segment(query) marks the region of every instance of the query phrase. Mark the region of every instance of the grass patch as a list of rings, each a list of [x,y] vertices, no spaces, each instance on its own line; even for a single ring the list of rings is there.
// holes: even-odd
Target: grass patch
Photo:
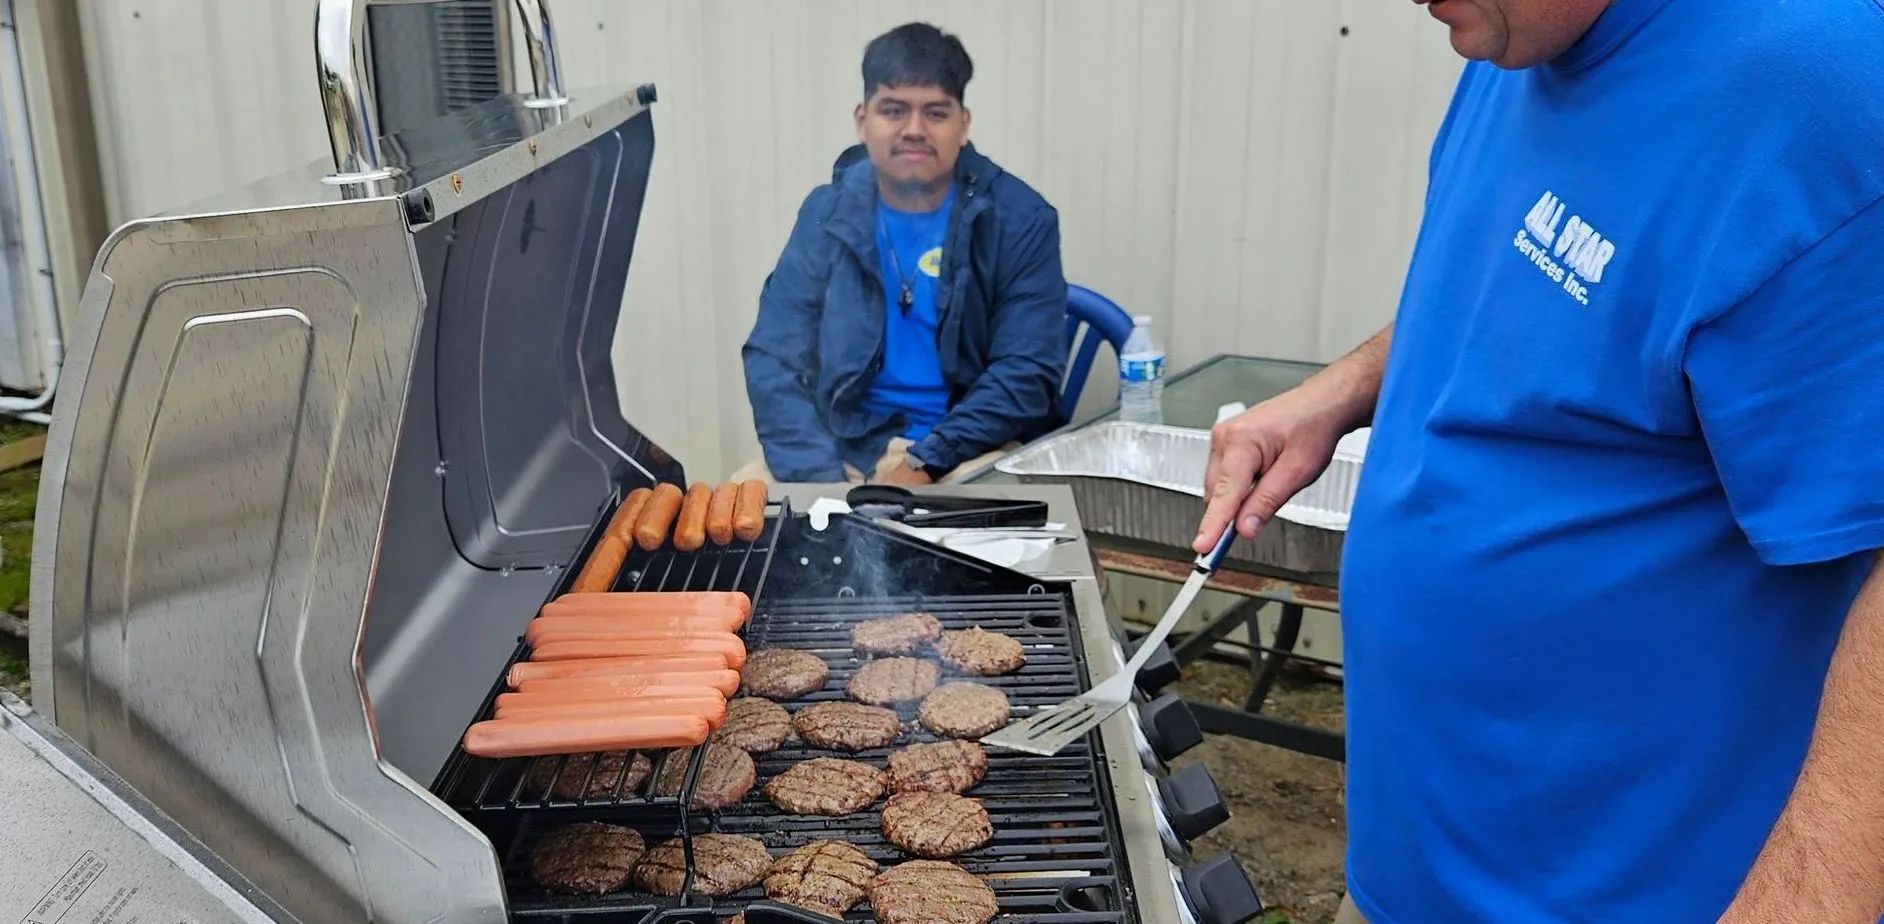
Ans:
[[[0,611],[25,616],[27,612],[33,541],[33,523],[41,469],[36,464],[0,473],[0,551],[4,557],[0,561]]]

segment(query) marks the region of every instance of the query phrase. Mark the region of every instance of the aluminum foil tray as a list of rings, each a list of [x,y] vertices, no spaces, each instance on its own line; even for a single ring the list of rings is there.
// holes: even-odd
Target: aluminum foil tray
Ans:
[[[1156,425],[1108,422],[1049,437],[999,460],[994,467],[1027,483],[1068,484],[1074,495],[1087,532],[1188,550],[1202,512],[1203,480],[1209,449],[1208,431]],[[1228,554],[1228,564],[1331,584],[1339,570],[1348,499],[1352,497],[1352,479],[1358,477],[1359,452],[1341,452],[1328,472],[1253,540],[1237,540]]]

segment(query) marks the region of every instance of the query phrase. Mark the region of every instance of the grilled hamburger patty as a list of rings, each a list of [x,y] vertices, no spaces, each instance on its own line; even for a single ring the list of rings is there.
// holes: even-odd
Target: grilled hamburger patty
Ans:
[[[978,744],[959,740],[947,740],[938,742],[911,745],[890,754],[887,761],[888,786],[892,792],[933,792],[960,793],[980,783],[986,775],[988,762],[985,752]]]
[[[784,856],[774,863],[763,884],[767,897],[833,917],[841,917],[863,899],[872,880],[879,870],[879,865],[857,847],[840,841],[825,840],[812,842]]]
[[[943,662],[961,673],[984,676],[1004,675],[1019,670],[1025,663],[1025,652],[1020,642],[1004,634],[973,627],[965,630],[943,632],[935,647]]]
[[[887,779],[883,772],[867,764],[837,758],[819,757],[797,763],[767,783],[763,790],[768,798],[786,811],[799,814],[844,815],[860,811],[874,803],[885,791]]]
[[[988,924],[999,912],[998,902],[992,889],[979,879],[953,863],[916,859],[891,868],[878,875],[869,886],[868,895],[876,920],[882,924]]]
[[[857,653],[875,655],[908,655],[924,650],[940,637],[942,630],[940,622],[934,617],[925,613],[911,613],[859,622],[852,630],[852,647]]]
[[[851,752],[890,745],[902,734],[902,723],[894,712],[880,707],[844,702],[816,703],[801,710],[794,716],[793,727],[798,735],[813,746]]]
[[[718,896],[732,893],[759,883],[773,861],[762,842],[749,837],[708,833],[693,836],[695,867],[694,890],[707,895]],[[677,838],[664,841],[648,850],[633,873],[633,882],[639,888],[657,895],[678,895],[686,872],[684,850],[681,840]]]
[[[769,700],[755,697],[741,697],[728,702],[725,722],[709,739],[732,746],[753,754],[767,753],[779,748],[791,733],[791,716],[784,708]]]
[[[921,857],[938,858],[955,856],[981,846],[989,841],[994,833],[989,817],[979,801],[951,793],[908,792],[892,795],[881,812],[881,823],[886,839],[908,853]]]
[[[620,889],[628,884],[631,872],[644,857],[645,843],[640,834],[629,828],[598,822],[581,822],[551,833],[536,843],[531,860],[531,877],[545,889],[560,892],[602,894]]]
[[[922,700],[917,714],[921,724],[935,734],[963,738],[978,738],[1007,725],[1010,713],[1009,703],[1004,693],[992,687],[970,682],[953,682],[939,687]]]
[[[699,809],[718,809],[739,802],[756,784],[756,767],[748,753],[730,744],[708,743],[690,806]],[[681,748],[670,752],[655,777],[652,792],[658,796],[671,797],[680,795],[694,748]]]
[[[748,695],[780,700],[793,699],[821,689],[828,675],[830,669],[823,659],[812,653],[788,649],[768,648],[750,653],[741,671],[742,691]]]
[[[652,763],[643,753],[616,751],[598,754],[571,754],[565,763],[562,757],[548,756],[538,758],[518,795],[519,800],[532,801],[547,798],[577,800],[633,795],[652,772]],[[622,779],[625,768],[626,780]]]
[[[935,688],[940,673],[934,662],[906,657],[890,657],[868,662],[854,674],[847,685],[847,692],[854,699],[868,704],[884,706],[921,699]]]

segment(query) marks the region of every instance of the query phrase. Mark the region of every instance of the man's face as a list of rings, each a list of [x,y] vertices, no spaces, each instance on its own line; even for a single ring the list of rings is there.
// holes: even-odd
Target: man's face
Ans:
[[[961,102],[935,86],[878,86],[868,99],[857,107],[855,115],[859,140],[864,143],[879,177],[895,184],[926,189],[947,182],[968,136],[971,115]]]
[[[1450,42],[1458,53],[1469,59],[1488,61],[1505,68],[1522,68],[1548,61],[1565,52],[1585,33],[1612,0],[1412,0],[1426,7],[1431,16],[1450,27]]]

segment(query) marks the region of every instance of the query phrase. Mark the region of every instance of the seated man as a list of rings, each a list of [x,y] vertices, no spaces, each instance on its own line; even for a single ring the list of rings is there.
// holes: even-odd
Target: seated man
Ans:
[[[966,144],[971,116],[961,100],[973,66],[960,40],[927,24],[907,24],[869,42],[862,65],[865,99],[853,114],[861,144],[839,158],[833,181],[809,193],[784,251],[761,292],[758,318],[742,352],[748,391],[764,458],[740,475],[778,481],[925,484],[985,463],[995,455],[1058,425],[1057,394],[1065,364],[1065,285],[1056,212],[1040,195]]]

